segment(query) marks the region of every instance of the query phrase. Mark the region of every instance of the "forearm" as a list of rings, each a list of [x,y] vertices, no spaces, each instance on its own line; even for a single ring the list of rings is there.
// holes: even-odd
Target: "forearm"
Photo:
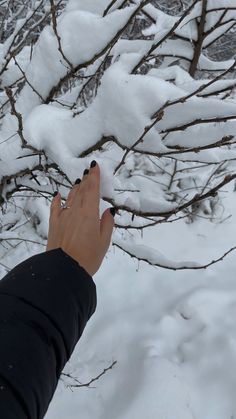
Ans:
[[[22,418],[38,419],[43,417],[55,390],[61,371],[72,353],[75,345],[80,337],[88,320],[95,310],[96,306],[96,290],[94,282],[88,273],[73,259],[59,248],[54,250],[36,255],[28,259],[17,266],[0,281],[0,375],[9,385],[8,391],[13,392],[13,396],[24,412]],[[3,404],[4,394],[0,392],[0,400]],[[7,412],[4,418],[8,419]]]

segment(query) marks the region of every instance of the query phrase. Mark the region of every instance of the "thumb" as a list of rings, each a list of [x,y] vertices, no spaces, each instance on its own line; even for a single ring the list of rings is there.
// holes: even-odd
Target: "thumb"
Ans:
[[[50,217],[56,217],[60,214],[61,210],[61,196],[59,192],[56,193],[58,194],[54,193],[57,195],[54,195],[51,205],[50,212]]]
[[[101,218],[100,227],[100,233],[101,237],[102,247],[106,253],[109,247],[114,226],[114,216],[111,214],[110,209],[111,208],[109,208],[105,210]]]

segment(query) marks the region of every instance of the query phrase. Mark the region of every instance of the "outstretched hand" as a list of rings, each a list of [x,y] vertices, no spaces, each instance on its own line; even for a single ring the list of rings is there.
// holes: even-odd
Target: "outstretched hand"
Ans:
[[[90,170],[85,169],[82,180],[77,179],[75,184],[69,193],[65,205],[71,208],[64,209],[61,206],[61,196],[59,192],[53,199],[51,206],[49,224],[48,241],[46,251],[58,248],[62,248],[65,252],[73,258],[92,276],[97,272],[105,256],[110,244],[114,223],[114,218],[109,208],[105,210],[100,221],[99,214],[100,192],[100,171],[99,166],[94,160],[91,164]]]

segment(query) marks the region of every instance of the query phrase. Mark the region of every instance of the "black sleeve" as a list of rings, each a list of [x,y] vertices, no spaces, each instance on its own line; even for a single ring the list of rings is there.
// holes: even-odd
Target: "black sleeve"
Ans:
[[[61,371],[71,355],[75,346],[81,335],[88,320],[96,309],[96,288],[92,278],[77,262],[60,248],[41,253],[29,258],[12,269],[0,282],[0,419],[39,419],[43,418],[56,388]]]

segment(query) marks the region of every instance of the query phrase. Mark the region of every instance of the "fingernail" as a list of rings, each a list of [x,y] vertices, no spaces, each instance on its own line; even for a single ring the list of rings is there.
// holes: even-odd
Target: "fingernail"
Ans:
[[[53,197],[56,197],[58,195],[58,191],[56,191],[53,193]]]
[[[87,175],[89,172],[88,168],[87,170],[86,168],[83,173],[83,175]]]
[[[79,179],[78,177],[75,182],[75,185],[80,183],[81,181],[80,177]]]
[[[117,208],[114,207],[110,208],[110,212],[113,217],[114,217],[116,213],[116,209]]]
[[[93,160],[90,165],[91,168],[95,167],[97,163],[95,160]]]

